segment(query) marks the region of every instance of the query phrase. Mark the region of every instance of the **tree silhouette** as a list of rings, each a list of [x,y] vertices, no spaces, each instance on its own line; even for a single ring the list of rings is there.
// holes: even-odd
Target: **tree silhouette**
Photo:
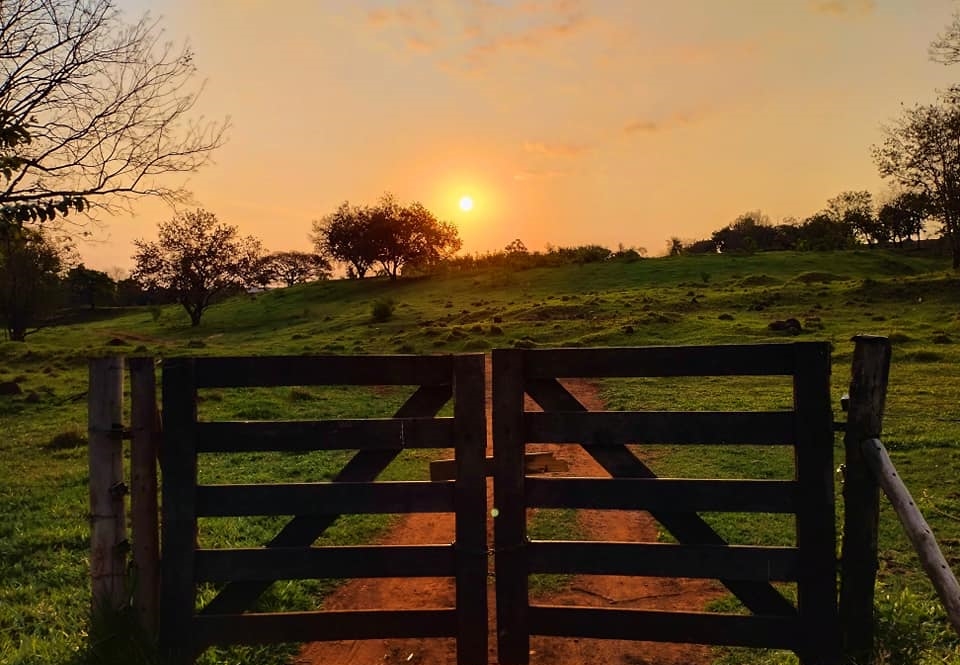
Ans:
[[[90,207],[114,209],[133,196],[154,195],[174,203],[186,200],[189,194],[178,184],[169,184],[169,176],[192,172],[208,162],[211,151],[223,143],[225,124],[190,118],[201,87],[193,84],[195,69],[191,49],[166,43],[159,23],[146,16],[131,25],[125,22],[113,0],[4,0],[0,9],[0,61],[4,75],[0,82],[0,223],[41,223],[73,211],[86,212]]]
[[[199,209],[191,212],[181,213],[168,222],[160,224],[157,242],[134,241],[137,250],[133,258],[135,265],[132,277],[148,290],[165,290],[172,294],[189,314],[192,326],[199,325],[203,313],[219,296],[255,283],[261,262],[262,252],[259,241],[251,237],[239,237],[236,227],[220,223],[213,213]]]

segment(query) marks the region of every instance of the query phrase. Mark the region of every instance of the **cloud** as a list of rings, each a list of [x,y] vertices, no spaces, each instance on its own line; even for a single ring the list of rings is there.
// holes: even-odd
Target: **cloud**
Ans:
[[[876,0],[809,0],[808,5],[811,10],[816,13],[834,16],[859,15],[866,15],[872,13],[876,8]]]
[[[580,144],[556,143],[547,143],[541,142],[525,141],[523,144],[523,150],[529,153],[551,157],[575,157],[588,151],[590,147]]]
[[[541,180],[551,180],[566,176],[566,172],[554,170],[547,170],[527,169],[513,174],[513,179],[518,182]]]
[[[585,0],[527,0],[511,1],[477,0],[463,1],[437,0],[431,3],[402,0],[398,4],[364,11],[359,15],[364,25],[378,34],[379,41],[389,35],[395,47],[419,54],[430,53],[436,56],[436,64],[445,71],[455,74],[481,73],[492,59],[521,52],[534,54],[556,43],[568,40],[592,27],[602,23],[599,18],[588,15]]]
[[[415,36],[411,36],[406,41],[405,45],[407,49],[412,52],[424,54],[432,52],[435,48],[433,43],[421,37]]]
[[[699,118],[701,114],[697,113],[685,113],[677,112],[663,119],[640,118],[629,123],[623,127],[624,133],[631,134],[636,134],[640,133],[649,134],[659,133],[690,125],[696,122]]]
[[[591,22],[588,17],[581,13],[577,13],[556,18],[548,14],[546,22],[493,36],[485,39],[468,50],[466,60],[472,64],[479,65],[484,60],[504,52],[520,50],[531,50],[542,49],[550,43],[569,38],[583,31],[590,26]],[[476,34],[483,34],[482,30]]]

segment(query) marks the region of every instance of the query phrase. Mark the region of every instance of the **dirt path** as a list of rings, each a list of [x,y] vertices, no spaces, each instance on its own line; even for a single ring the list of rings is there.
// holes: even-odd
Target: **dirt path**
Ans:
[[[708,601],[721,595],[721,587],[713,581],[609,576],[577,576],[566,591],[536,600],[543,603],[626,608],[702,610]],[[700,646],[662,643],[535,637],[531,638],[531,665],[609,664],[614,665],[696,665],[710,662],[709,648]],[[306,644],[294,662],[298,665],[367,665],[418,664],[443,665],[455,663],[455,641],[451,639],[418,640],[350,641]],[[454,582],[447,578],[421,578],[417,579],[371,579],[353,580],[340,587],[323,605],[324,609],[422,608],[454,607]],[[618,511],[580,511],[579,518],[588,538],[616,541],[657,541],[658,525],[647,513],[626,513]],[[380,544],[451,543],[454,536],[453,515],[406,515]],[[606,477],[606,473],[581,447],[569,446],[544,446],[569,463],[571,469],[563,475]],[[603,406],[595,385],[585,381],[564,381],[565,386],[590,410],[602,410]],[[490,611],[488,663],[496,665],[495,602],[492,577],[487,591]],[[488,356],[487,369],[488,406],[490,387],[490,365]],[[487,410],[488,451],[490,447],[490,414]],[[488,479],[488,505],[492,499],[492,487]],[[488,526],[488,542],[492,545],[492,534]]]

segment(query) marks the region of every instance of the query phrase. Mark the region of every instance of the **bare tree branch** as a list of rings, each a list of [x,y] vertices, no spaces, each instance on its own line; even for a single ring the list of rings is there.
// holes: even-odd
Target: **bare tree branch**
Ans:
[[[192,115],[203,86],[197,81],[191,48],[165,41],[160,23],[148,15],[127,24],[113,0],[3,0],[0,11],[0,128],[22,128],[27,136],[15,141],[0,141],[0,165],[4,178],[0,191],[0,204],[6,209],[50,209],[51,204],[61,203],[60,211],[78,208],[71,203],[82,200],[95,209],[111,211],[139,196],[155,196],[174,204],[189,201],[184,178],[210,162],[212,151],[224,142],[228,121],[210,121]],[[170,182],[177,174],[185,177],[179,182]]]

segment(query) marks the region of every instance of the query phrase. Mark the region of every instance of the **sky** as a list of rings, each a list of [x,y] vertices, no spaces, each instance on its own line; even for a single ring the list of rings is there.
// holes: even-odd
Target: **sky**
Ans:
[[[147,11],[161,19],[169,40],[190,40],[204,90],[197,111],[209,119],[230,118],[229,138],[209,166],[188,180],[197,205],[262,241],[267,250],[310,250],[310,225],[343,203],[372,204],[386,191],[406,202],[419,201],[459,229],[465,254],[500,249],[518,238],[530,249],[587,244],[646,248],[651,256],[664,253],[668,238],[701,239],[745,212],[760,209],[773,220],[812,215],[840,191],[866,189],[881,197],[887,189],[871,159],[870,146],[882,141],[882,127],[909,105],[933,101],[936,91],[960,80],[960,65],[948,67],[929,61],[926,49],[960,5],[947,0],[191,0],[117,0],[132,19]],[[175,211],[156,201],[141,201],[130,214],[102,218],[92,240],[80,245],[87,266],[104,270],[132,268],[133,238],[155,239],[157,223],[169,220]],[[461,196],[472,196],[474,208],[466,213],[457,206]]]

